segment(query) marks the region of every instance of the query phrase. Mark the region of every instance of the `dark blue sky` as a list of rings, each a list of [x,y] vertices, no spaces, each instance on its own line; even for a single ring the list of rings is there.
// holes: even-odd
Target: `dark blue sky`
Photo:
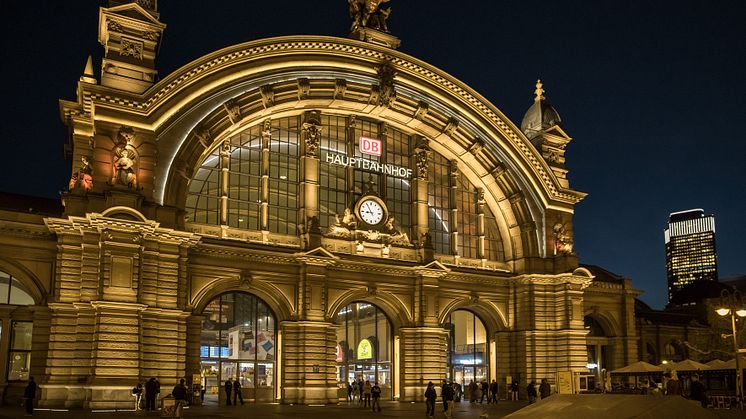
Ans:
[[[746,120],[746,4],[743,0],[693,1],[608,1],[469,0],[458,1],[391,0],[390,31],[402,39],[402,51],[438,66],[476,89],[518,124],[532,102],[535,79],[542,78],[549,99],[563,118],[565,130],[574,138],[566,153],[572,187],[590,194],[575,210],[575,247],[583,263],[596,264],[631,278],[635,287],[645,291],[642,299],[659,309],[667,302],[663,232],[669,212],[698,207],[716,216],[720,277],[746,274],[746,135],[743,131]],[[58,98],[74,100],[76,82],[90,53],[99,75],[102,49],[97,42],[98,8],[103,1],[40,1],[2,0],[1,74],[3,82],[3,122],[0,133],[4,154],[0,191],[52,197],[65,187],[71,166],[62,156],[67,131],[58,117]],[[296,34],[345,35],[350,23],[345,0],[260,2],[234,1],[160,0],[161,20],[167,24],[158,66],[162,76],[215,49],[263,37]]]

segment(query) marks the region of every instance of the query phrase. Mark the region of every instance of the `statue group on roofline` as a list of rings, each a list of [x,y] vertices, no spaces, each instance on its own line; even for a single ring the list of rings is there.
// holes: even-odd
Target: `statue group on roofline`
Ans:
[[[383,9],[379,6],[391,0],[348,0],[349,9],[350,15],[353,21],[351,28],[351,32],[355,32],[363,28],[368,28],[377,30],[388,33],[387,23],[386,22],[391,11],[391,8]]]

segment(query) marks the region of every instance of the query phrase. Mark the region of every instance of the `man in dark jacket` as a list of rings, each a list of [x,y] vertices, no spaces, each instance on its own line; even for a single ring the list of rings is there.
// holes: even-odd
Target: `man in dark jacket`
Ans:
[[[175,400],[173,417],[178,418],[183,417],[183,407],[186,403],[187,388],[186,388],[184,379],[180,379],[180,381],[173,389],[171,393]]]
[[[233,390],[234,394],[233,399],[233,404],[237,406],[237,399],[240,400],[241,405],[244,405],[241,388],[240,379],[238,379],[233,382]]]
[[[145,385],[145,397],[146,407],[147,411],[155,411],[156,402],[155,402],[158,388],[158,384],[156,381],[155,377],[151,377],[151,378]]]
[[[233,384],[230,378],[225,382],[224,386],[224,390],[226,394],[226,399],[227,405],[231,405],[231,393],[233,389]]]
[[[490,402],[493,403],[498,403],[498,383],[493,379],[490,385]]]
[[[432,417],[434,416],[435,406],[437,395],[432,380],[428,384],[428,385],[424,395],[426,400],[426,406],[427,410],[426,412],[426,416]]]
[[[489,404],[489,385],[485,379],[481,383],[481,387],[480,404],[482,404],[486,398]]]
[[[372,403],[372,410],[380,412],[381,411],[380,402],[381,393],[381,389],[377,382],[375,382],[371,389]]]
[[[455,391],[452,385],[444,385],[442,392],[442,396],[444,404],[446,407],[444,413],[447,418],[451,418],[452,416],[454,401],[454,397]]]
[[[699,379],[698,373],[691,376],[691,388],[690,399],[700,401],[703,408],[706,408],[708,403],[705,386]]]
[[[24,390],[24,396],[23,394],[25,410],[27,415],[33,415],[34,401],[37,387],[33,376],[30,376],[28,383]]]
[[[550,396],[551,394],[551,387],[546,378],[542,379],[541,384],[539,388],[539,392],[542,400]]]
[[[537,397],[537,393],[535,385],[535,381],[532,380],[528,385],[527,388],[527,392],[529,403],[530,404],[534,403],[536,401]]]
[[[450,387],[448,383],[444,380],[442,386],[441,391],[441,395],[443,403],[443,413],[447,412],[448,408],[447,399],[446,401],[445,395],[446,391],[446,387]]]

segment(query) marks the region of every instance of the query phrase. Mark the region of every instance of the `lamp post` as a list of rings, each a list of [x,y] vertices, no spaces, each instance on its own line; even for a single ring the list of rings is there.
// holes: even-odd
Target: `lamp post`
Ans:
[[[721,293],[721,298],[719,307],[716,311],[719,315],[724,317],[730,315],[732,331],[733,343],[736,365],[736,402],[743,411],[743,382],[742,371],[740,363],[740,350],[738,346],[736,323],[736,316],[743,318],[746,317],[746,304],[743,297],[737,289],[732,293],[724,289]]]

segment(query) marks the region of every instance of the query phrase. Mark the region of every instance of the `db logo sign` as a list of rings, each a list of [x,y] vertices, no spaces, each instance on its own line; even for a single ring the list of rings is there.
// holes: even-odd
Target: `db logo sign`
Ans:
[[[359,148],[361,153],[370,155],[381,156],[382,150],[382,141],[377,139],[365,137],[360,137]]]

